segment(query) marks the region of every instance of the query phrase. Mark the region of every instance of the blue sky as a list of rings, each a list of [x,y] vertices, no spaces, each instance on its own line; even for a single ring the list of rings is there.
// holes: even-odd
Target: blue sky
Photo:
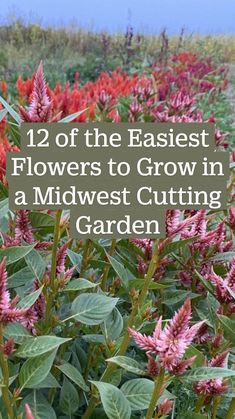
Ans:
[[[24,0],[6,0],[1,2],[0,11],[0,17],[3,22],[7,16],[11,16],[15,14],[22,16],[28,21],[39,21],[45,25],[60,25],[65,26],[75,21],[80,27],[102,31],[100,30],[117,31],[124,30],[128,24],[132,25],[136,31],[142,31],[148,33],[158,33],[163,27],[167,27],[169,33],[178,33],[183,26],[190,32],[199,32],[204,34],[225,33],[235,33],[235,0],[117,0]]]

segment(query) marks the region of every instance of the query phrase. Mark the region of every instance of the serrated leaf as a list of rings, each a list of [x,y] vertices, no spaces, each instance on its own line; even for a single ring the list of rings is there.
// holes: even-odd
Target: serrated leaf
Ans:
[[[91,381],[92,384],[97,387],[100,394],[101,399],[104,410],[109,419],[131,419],[131,409],[130,405],[128,401],[125,397],[121,390],[111,384],[102,382],[95,381]]]
[[[19,381],[21,389],[26,388],[30,388],[33,386],[37,385],[46,378],[52,366],[56,353],[56,350],[49,353],[45,353],[37,357],[27,359],[27,360],[22,366],[20,370],[19,377]]]
[[[28,309],[36,302],[42,291],[43,287],[43,286],[37,290],[21,299],[17,304],[17,308],[24,309]]]
[[[49,336],[45,336],[33,337],[31,338],[26,340],[18,349],[15,354],[19,357],[26,358],[30,358],[38,356],[57,348],[62,344],[71,340],[70,338],[62,338],[54,336],[48,335]]]
[[[65,363],[56,367],[61,371],[71,380],[81,388],[85,391],[89,391],[89,387],[87,386],[83,377],[79,370],[73,366],[74,365],[68,363]]]
[[[115,298],[107,297],[103,295],[99,294],[93,294],[85,293],[80,295],[73,301],[71,309],[71,316],[64,320],[65,321],[74,318],[82,323],[89,325],[97,325],[103,322],[116,305],[119,299]]]
[[[138,362],[135,360],[129,357],[123,356],[115,356],[117,357],[112,357],[106,360],[107,362],[111,362],[132,373],[139,375],[146,375],[146,371],[142,370]]]
[[[231,377],[235,376],[235,370],[225,369],[226,368],[210,367],[201,367],[203,368],[199,368],[193,369],[188,372],[182,376],[182,379],[188,382],[195,382],[203,380],[207,380],[217,378],[222,378]]]
[[[34,245],[31,245],[27,246],[21,246],[9,247],[5,249],[1,249],[0,252],[0,262],[5,256],[7,259],[7,265],[14,263],[23,258],[30,252],[31,252],[34,247]]]

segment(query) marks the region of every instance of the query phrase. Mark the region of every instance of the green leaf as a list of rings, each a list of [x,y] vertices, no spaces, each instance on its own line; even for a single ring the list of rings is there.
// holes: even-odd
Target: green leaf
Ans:
[[[34,247],[34,245],[30,245],[26,246],[22,246],[16,247],[18,246],[13,247],[9,247],[5,249],[1,249],[0,252],[0,261],[2,261],[4,257],[7,257],[7,265],[9,265],[12,263],[14,263],[23,258],[30,252],[31,252]]]
[[[71,340],[70,338],[62,338],[54,336],[47,335],[45,336],[33,337],[29,339],[26,340],[18,349],[15,354],[19,357],[26,358],[30,358],[35,357],[50,351],[57,348],[62,344]]]
[[[21,323],[15,322],[17,323],[9,323],[4,329],[4,336],[6,339],[13,338],[14,340],[17,344],[21,344],[24,340],[31,337],[31,336],[27,329],[20,324]]]
[[[4,119],[8,112],[6,108],[5,109],[1,109],[0,112],[0,122]]]
[[[4,107],[9,113],[17,123],[19,126],[21,123],[21,119],[18,113],[6,102],[4,98],[0,96],[0,101]]]
[[[211,260],[216,261],[221,261],[225,260],[226,261],[231,259],[235,257],[235,252],[231,252],[233,251],[230,252],[218,253],[214,256],[211,259]]]
[[[17,308],[23,309],[27,309],[31,307],[36,301],[40,295],[42,291],[43,287],[43,286],[37,290],[21,299],[18,303],[17,306]]]
[[[197,239],[196,235],[195,237],[191,237],[187,239],[176,241],[173,242],[168,244],[165,246],[160,254],[161,257],[163,257],[167,255],[168,254],[172,253],[181,248],[185,246],[190,243],[196,239]]]
[[[71,417],[77,410],[79,406],[79,398],[78,393],[76,389],[71,382],[64,377],[63,384],[60,393],[59,405],[62,412],[66,414],[66,416]]]
[[[123,356],[115,356],[117,357],[112,357],[106,360],[107,362],[111,362],[132,373],[139,375],[146,375],[146,371],[142,370],[138,362],[135,360],[129,357]]]
[[[97,344],[105,344],[105,337],[101,334],[85,334],[87,335],[83,335],[82,338],[85,342]]]
[[[77,278],[73,280],[72,280],[64,287],[63,291],[79,291],[81,290],[93,288],[98,286],[98,284],[93,283],[83,278]]]
[[[67,255],[72,263],[73,266],[76,266],[76,269],[78,273],[80,273],[81,267],[82,255],[78,253],[73,252],[72,250],[68,249],[67,251]]]
[[[195,272],[197,276],[200,281],[209,292],[213,295],[214,295],[214,288],[212,284],[210,283],[212,282],[207,281],[196,269]]]
[[[170,294],[165,295],[165,299],[162,302],[163,304],[170,305],[176,304],[183,301],[188,297],[193,298],[198,296],[197,294],[182,290],[178,290],[176,291],[175,291]]]
[[[141,290],[143,287],[145,282],[144,279],[140,278],[133,278],[135,279],[130,279],[128,285],[129,289],[134,288]],[[148,289],[164,289],[169,288],[170,285],[164,284],[157,282],[152,281],[149,286]]]
[[[65,321],[74,318],[82,323],[89,325],[97,325],[103,322],[116,305],[119,299],[115,298],[107,297],[103,295],[99,294],[93,294],[85,293],[80,295],[73,301],[71,309],[71,316],[64,320]]]
[[[8,289],[16,288],[31,282],[35,279],[35,277],[31,270],[26,266],[14,273],[10,276],[8,278]]]
[[[121,390],[129,402],[130,406],[133,411],[138,410],[143,410],[148,408],[152,395],[154,388],[154,382],[148,379],[142,378],[136,378],[138,379],[134,379],[127,381],[122,385]]]
[[[8,198],[7,198],[0,201],[0,232],[7,232],[8,228],[8,215],[9,211]]]
[[[201,367],[203,364],[204,366],[205,358],[202,352],[197,349],[197,348],[192,345],[191,345],[187,348],[186,353],[186,358],[190,358],[191,357],[196,356],[196,358],[192,365],[195,367]]]
[[[127,287],[129,279],[134,278],[133,274],[119,262],[114,258],[107,253],[106,254],[108,259],[112,267],[118,276],[121,280],[124,286]]]
[[[130,405],[128,401],[124,395],[121,390],[111,384],[97,381],[91,381],[97,388],[100,394],[101,399],[104,410],[109,419],[131,419],[131,409]]]
[[[207,419],[207,417],[208,416],[204,415],[190,411],[188,411],[184,414],[183,415],[180,419]]]
[[[30,222],[33,228],[39,230],[37,229],[49,228],[53,229],[55,220],[54,219],[51,215],[44,213],[36,211],[31,211],[29,214],[29,216]]]
[[[43,380],[37,385],[31,385],[31,388],[40,389],[38,388],[42,389],[47,388],[47,389],[52,388],[61,388],[60,384],[58,382],[54,376],[50,373],[49,373],[44,380]]]
[[[25,260],[29,268],[30,268],[36,279],[41,280],[42,280],[43,277],[46,269],[46,265],[43,259],[40,254],[37,250],[33,249],[32,251],[25,256]]]
[[[21,413],[25,414],[24,406],[25,404],[29,404],[31,410],[33,415],[34,419],[57,419],[57,417],[53,409],[47,400],[41,393],[34,390],[34,391],[27,395],[24,399],[22,403]]]
[[[67,116],[57,122],[61,123],[68,123],[73,121],[74,120],[87,110],[89,109],[87,108],[86,108],[82,110]]]
[[[235,343],[235,321],[223,315],[217,315],[218,318],[222,326],[224,332],[227,339],[233,341],[231,342]]]
[[[55,351],[49,353],[45,353],[37,357],[27,359],[27,360],[22,366],[20,370],[19,377],[20,388],[30,388],[33,386],[37,385],[46,378],[52,366],[56,353]]]
[[[217,378],[222,378],[231,377],[235,376],[235,370],[225,369],[226,368],[210,367],[201,367],[203,368],[199,368],[193,369],[188,372],[182,376],[182,380],[183,379],[188,382],[194,382],[203,380],[207,380]]]
[[[103,331],[107,341],[107,339],[115,340],[121,335],[123,328],[123,318],[122,316],[116,307],[115,307],[105,320],[104,322],[103,329],[102,327]]]
[[[89,391],[89,387],[87,386],[83,377],[77,368],[76,368],[72,365],[68,363],[65,363],[56,367],[61,371],[71,380],[81,388],[85,391]]]

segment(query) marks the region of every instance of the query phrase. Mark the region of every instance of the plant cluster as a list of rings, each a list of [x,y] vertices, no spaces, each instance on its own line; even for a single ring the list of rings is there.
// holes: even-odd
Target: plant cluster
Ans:
[[[231,176],[228,182],[228,208],[223,211],[189,210],[167,210],[166,215],[166,235],[165,239],[99,240],[80,241],[69,238],[69,211],[36,211],[20,210],[15,213],[8,210],[8,186],[6,176],[6,151],[20,149],[19,126],[21,122],[86,121],[198,122],[207,121],[217,124],[214,143],[221,148],[231,148],[231,135],[220,130],[220,121],[214,113],[208,115],[208,109],[219,101],[227,84],[226,70],[191,53],[179,53],[171,57],[168,65],[156,64],[140,74],[129,74],[118,68],[112,74],[102,73],[97,80],[81,86],[77,74],[74,84],[51,88],[45,83],[42,63],[32,78],[25,79],[19,77],[16,84],[18,93],[17,109],[8,104],[7,86],[4,85],[5,99],[1,98],[2,108],[0,112],[0,226],[0,390],[1,394],[0,413],[3,419],[104,418],[116,419],[143,418],[233,419],[235,411],[235,350],[235,265],[234,234],[235,230],[234,183],[235,154],[231,149]],[[132,42],[130,32],[125,42]],[[205,101],[209,104],[205,113]]]

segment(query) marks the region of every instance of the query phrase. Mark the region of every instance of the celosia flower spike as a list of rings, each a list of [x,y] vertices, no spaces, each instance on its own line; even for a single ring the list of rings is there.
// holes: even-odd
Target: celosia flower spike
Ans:
[[[30,104],[29,110],[27,111],[22,107],[19,108],[21,117],[24,122],[50,122],[52,118],[52,103],[48,96],[47,92],[47,88],[44,77],[42,61],[37,70],[34,81],[33,88],[32,96],[32,100]]]

